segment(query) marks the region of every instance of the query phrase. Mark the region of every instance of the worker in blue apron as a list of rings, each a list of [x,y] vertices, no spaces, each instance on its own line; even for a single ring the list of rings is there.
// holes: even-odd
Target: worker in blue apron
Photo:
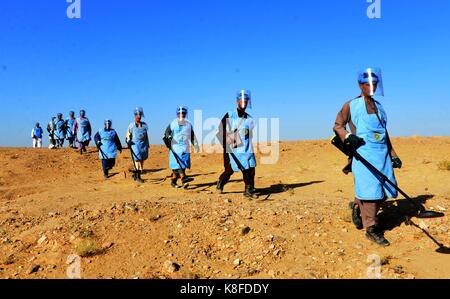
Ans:
[[[66,123],[64,119],[63,120],[63,116],[61,113],[57,113],[57,118],[54,123],[55,132],[54,133],[57,148],[62,148],[63,146],[66,135]]]
[[[373,97],[384,95],[381,72],[378,68],[368,68],[358,73],[358,81],[361,92],[360,96],[347,102],[338,114],[335,124],[334,130],[341,139],[351,150],[355,150],[386,176],[396,184],[393,168],[401,168],[402,163],[392,146],[387,130],[387,116],[382,104]],[[381,203],[388,198],[396,198],[398,194],[396,190],[386,183],[382,184],[376,176],[358,160],[353,158],[345,169],[351,169],[354,179],[355,201],[350,203],[352,211],[352,221],[358,229],[366,228],[366,238],[382,246],[389,246],[389,242],[384,236],[382,227],[378,220],[377,216]],[[348,124],[350,131],[346,130]]]
[[[169,149],[169,166],[172,171],[171,186],[174,188],[188,188],[189,184],[192,179],[188,178],[186,174],[186,169],[191,169],[191,144],[194,145],[196,152],[199,152],[200,150],[191,122],[186,119],[188,112],[187,107],[181,106],[176,109],[177,118],[171,122],[165,131],[163,140]],[[177,186],[177,180],[181,178],[182,186]]]
[[[86,148],[89,144],[91,140],[92,132],[91,125],[89,120],[86,116],[86,114],[85,110],[81,110],[79,114],[79,118],[76,119],[74,123],[74,133],[76,136],[76,140],[78,144],[78,149],[81,155],[83,152],[87,152]]]
[[[137,107],[134,111],[135,120],[128,127],[126,138],[126,143],[130,149],[135,170],[133,174],[133,179],[140,183],[144,182],[141,176],[143,172],[144,166],[144,162],[148,159],[149,147],[148,126],[145,122],[141,121],[144,116],[144,111],[142,107]]]
[[[224,187],[229,181],[234,172],[242,172],[245,186],[244,192],[244,196],[249,199],[254,199],[258,198],[256,192],[254,180],[255,176],[256,160],[253,148],[252,137],[252,133],[255,126],[254,120],[246,111],[247,108],[251,108],[251,92],[247,90],[242,90],[237,93],[236,100],[237,107],[233,110],[229,111],[222,119],[217,136],[223,147],[224,153],[223,159],[224,161],[224,171],[220,176],[216,187],[217,193],[222,194]]]
[[[52,116],[51,120],[47,125],[47,130],[49,137],[49,149],[56,149],[55,129],[55,123],[56,117]]]
[[[31,133],[31,137],[33,141],[33,148],[41,148],[42,146],[43,129],[42,128],[39,123],[36,123],[35,127],[33,128]]]
[[[69,117],[67,118],[65,122],[66,122],[65,127],[66,125],[66,138],[68,141],[70,149],[71,148],[76,148],[75,141],[75,135],[73,132],[73,128],[75,120],[75,116],[74,111],[70,111],[69,113]]]
[[[104,121],[104,128],[101,129],[95,134],[94,139],[96,145],[99,150],[99,157],[102,162],[102,167],[105,180],[109,177],[109,172],[115,165],[117,155],[117,151],[122,152],[122,146],[120,140],[116,131],[112,127],[112,121],[108,119]]]

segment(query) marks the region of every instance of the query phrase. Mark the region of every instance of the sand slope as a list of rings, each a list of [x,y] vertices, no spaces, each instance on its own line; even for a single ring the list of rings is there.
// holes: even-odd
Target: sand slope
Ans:
[[[349,221],[348,201],[353,197],[353,178],[340,173],[346,159],[326,141],[282,142],[280,161],[275,165],[260,165],[257,169],[257,186],[264,195],[258,201],[248,201],[241,196],[243,185],[240,174],[236,174],[222,196],[214,194],[215,184],[222,168],[221,155],[194,154],[191,174],[195,179],[189,190],[175,190],[169,187],[167,150],[161,146],[153,146],[146,167],[145,184],[139,185],[131,180],[128,169],[131,165],[128,150],[119,156],[114,176],[105,182],[102,176],[97,153],[91,147],[88,155],[82,156],[71,150],[0,149],[0,278],[66,278],[67,256],[81,250],[83,244],[94,251],[94,255],[81,258],[81,274],[83,278],[229,278],[362,278],[367,277],[368,256],[375,253],[382,259],[381,276],[387,278],[450,278],[450,255],[436,253],[437,245],[418,228],[401,223],[399,211],[408,212],[410,207],[402,200],[387,202],[382,217],[388,224],[387,238],[393,243],[389,248],[380,248],[366,240],[362,231],[357,231]],[[450,213],[450,171],[438,169],[438,162],[450,159],[450,137],[410,138],[394,138],[393,143],[405,166],[396,172],[400,185],[411,196],[426,201],[425,207]],[[413,221],[446,246],[450,246],[449,221],[447,216],[439,219]],[[166,260],[180,265],[179,271],[171,272]],[[246,235],[241,232],[246,227],[251,229]]]

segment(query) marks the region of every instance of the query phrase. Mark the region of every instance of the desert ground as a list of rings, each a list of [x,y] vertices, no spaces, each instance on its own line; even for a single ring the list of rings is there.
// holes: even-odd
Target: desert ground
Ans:
[[[439,242],[444,248],[450,245],[450,222],[448,216],[436,219],[411,219],[416,226],[404,224],[405,215],[414,213],[413,207],[401,196],[384,204],[380,217],[386,228],[386,236],[392,246],[383,248],[369,242],[351,223],[348,203],[353,197],[353,177],[341,173],[347,159],[326,140],[314,141],[282,142],[280,146],[280,159],[276,165],[261,165],[257,166],[256,185],[260,193],[260,199],[250,201],[242,197],[243,184],[241,174],[236,173],[222,195],[215,194],[215,184],[223,167],[221,154],[193,154],[191,176],[195,179],[187,190],[170,188],[167,150],[162,146],[152,146],[144,175],[145,183],[140,185],[132,180],[130,174],[131,161],[129,151],[125,149],[118,159],[111,178],[103,179],[97,151],[92,146],[85,156],[67,148],[62,150],[9,148],[0,148],[0,278],[66,278],[68,268],[74,260],[73,255],[80,256],[81,278],[367,278],[368,269],[379,255],[381,266],[380,275],[384,278],[450,278],[450,255],[436,252]],[[428,209],[450,213],[450,171],[445,161],[450,161],[450,137],[404,137],[393,139],[393,143],[403,162],[403,168],[395,172],[402,189]]]

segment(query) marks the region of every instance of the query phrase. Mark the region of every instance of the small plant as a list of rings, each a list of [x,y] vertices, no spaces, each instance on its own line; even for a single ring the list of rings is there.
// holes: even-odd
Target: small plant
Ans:
[[[438,168],[441,170],[450,170],[450,161],[445,160],[438,163]]]
[[[102,249],[93,242],[89,240],[82,240],[76,247],[76,254],[82,257],[88,257],[103,253],[102,252]]]

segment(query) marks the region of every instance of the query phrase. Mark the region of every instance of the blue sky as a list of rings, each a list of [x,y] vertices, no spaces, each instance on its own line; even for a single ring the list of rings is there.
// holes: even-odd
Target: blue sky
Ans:
[[[0,146],[30,146],[29,134],[36,121],[46,124],[51,116],[61,111],[66,117],[69,110],[85,109],[95,129],[102,126],[103,119],[110,117],[123,140],[126,127],[133,119],[132,112],[135,106],[144,106],[153,143],[159,143],[163,130],[174,116],[175,108],[180,105],[203,110],[203,117],[220,117],[233,106],[236,89],[251,89],[253,96],[253,109],[249,112],[255,117],[280,117],[281,139],[287,140],[328,138],[337,112],[346,100],[358,95],[356,72],[365,66],[379,66],[383,69],[385,95],[381,100],[388,114],[390,134],[394,136],[425,135],[449,135],[450,41],[449,34],[450,0],[382,0],[381,19],[369,19],[366,14],[368,3],[364,0],[339,1],[335,0],[308,1],[218,0],[140,0],[121,1],[101,0],[81,0],[81,19],[68,19],[66,15],[66,0],[1,0],[0,6]]]

